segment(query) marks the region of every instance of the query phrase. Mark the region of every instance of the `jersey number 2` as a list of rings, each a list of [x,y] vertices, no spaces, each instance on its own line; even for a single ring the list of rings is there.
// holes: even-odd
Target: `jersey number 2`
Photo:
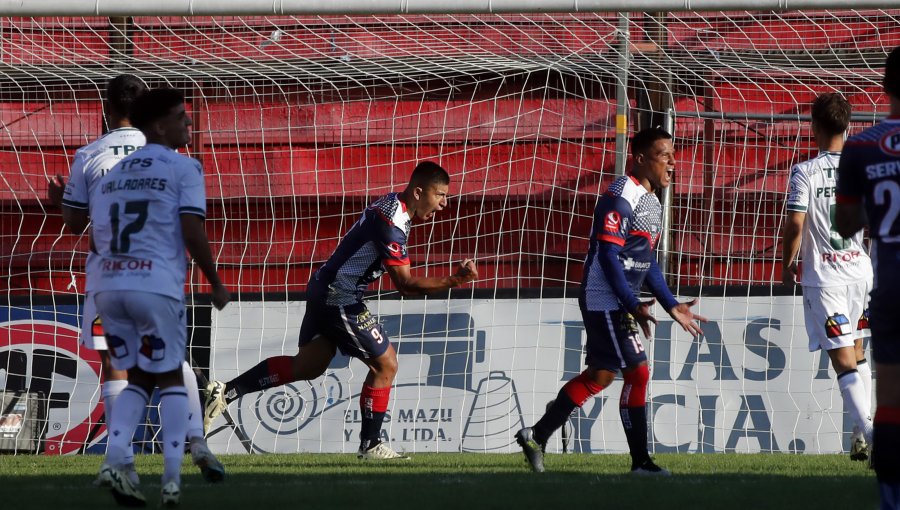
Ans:
[[[883,242],[893,243],[900,242],[900,235],[891,235],[894,230],[894,225],[900,215],[900,184],[894,181],[881,181],[874,187],[874,201],[876,205],[881,206],[888,205],[878,229],[878,234]]]
[[[112,232],[112,237],[110,247],[111,253],[128,253],[130,246],[130,236],[140,231],[144,226],[148,216],[148,209],[149,201],[132,201],[124,203],[124,214],[131,215],[138,215],[135,220],[127,224],[120,230],[120,203],[111,203],[109,213]]]

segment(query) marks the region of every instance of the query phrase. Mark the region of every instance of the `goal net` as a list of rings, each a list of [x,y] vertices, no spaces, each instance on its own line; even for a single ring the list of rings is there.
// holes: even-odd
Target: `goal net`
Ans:
[[[851,431],[825,357],[808,351],[798,290],[780,286],[780,234],[790,165],[816,155],[808,121],[809,104],[819,92],[840,91],[854,104],[853,131],[873,124],[887,111],[879,80],[885,55],[900,42],[897,10],[821,11],[795,12],[694,12],[621,15],[615,13],[236,17],[0,18],[0,236],[5,301],[0,348],[0,389],[42,391],[49,400],[46,452],[102,451],[104,444],[97,355],[77,346],[87,238],[69,233],[45,197],[49,177],[67,174],[73,151],[103,133],[101,96],[106,80],[123,71],[186,90],[193,127],[189,153],[204,165],[208,199],[207,226],[218,268],[236,300],[220,313],[209,310],[205,279],[193,269],[188,290],[192,363],[209,378],[227,380],[272,355],[295,354],[307,280],[374,197],[403,189],[416,162],[435,160],[451,173],[449,206],[431,221],[414,224],[409,247],[414,275],[444,276],[463,258],[475,258],[480,276],[473,288],[425,299],[400,299],[387,277],[374,285],[368,303],[397,347],[400,367],[385,426],[385,436],[406,451],[512,452],[514,431],[537,420],[564,381],[582,370],[584,334],[576,301],[596,198],[625,166],[623,138],[646,126],[674,126],[678,163],[674,183],[665,199],[669,227],[660,251],[669,283],[680,297],[700,296],[699,312],[710,318],[703,337],[691,339],[658,308],[654,339],[645,343],[653,370],[648,403],[653,452],[840,452]],[[339,354],[323,377],[245,396],[214,423],[210,443],[217,452],[355,452],[360,420],[358,398],[366,366]],[[564,437],[568,452],[627,452],[617,408],[620,384],[616,382],[574,414]],[[152,412],[137,440],[153,450],[156,427]],[[563,449],[559,433],[547,448]]]

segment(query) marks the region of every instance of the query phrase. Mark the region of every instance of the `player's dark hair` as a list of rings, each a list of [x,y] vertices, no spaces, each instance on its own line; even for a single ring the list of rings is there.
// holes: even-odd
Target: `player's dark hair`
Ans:
[[[151,90],[140,96],[134,101],[130,118],[132,125],[143,131],[151,125],[155,121],[168,115],[172,108],[184,103],[184,95],[180,90],[166,87]]]
[[[430,185],[447,185],[451,182],[448,172],[439,165],[431,161],[423,161],[418,164],[414,170],[410,178],[410,185],[424,188]]]
[[[896,46],[886,59],[883,85],[885,92],[894,97],[900,99],[900,46]]]
[[[672,135],[663,129],[658,127],[653,127],[641,130],[632,137],[631,144],[631,153],[633,156],[644,153],[652,147],[657,140],[664,139],[672,139]]]
[[[813,124],[824,134],[830,136],[835,136],[844,133],[848,127],[851,115],[851,106],[847,100],[839,93],[825,93],[820,95],[813,101],[811,109],[811,116]]]
[[[145,93],[148,89],[144,82],[139,78],[133,75],[127,74],[121,74],[109,80],[106,87],[106,99],[109,105],[115,113],[124,117],[130,117],[132,107],[135,100],[141,95]]]

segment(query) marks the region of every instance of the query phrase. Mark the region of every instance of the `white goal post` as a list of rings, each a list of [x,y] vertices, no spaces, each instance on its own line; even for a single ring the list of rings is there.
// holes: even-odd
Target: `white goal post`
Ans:
[[[415,162],[434,159],[452,174],[450,206],[430,222],[413,226],[409,248],[415,274],[444,275],[462,258],[475,257],[482,277],[471,289],[426,299],[399,299],[387,279],[373,286],[369,303],[398,348],[400,371],[384,429],[397,448],[413,451],[512,452],[514,430],[537,419],[564,381],[582,370],[583,333],[576,300],[595,199],[625,166],[625,139],[643,126],[672,125],[679,157],[676,179],[665,199],[669,230],[660,254],[670,286],[682,297],[701,296],[700,312],[712,319],[703,338],[691,339],[657,309],[660,323],[647,347],[653,369],[648,402],[653,452],[841,452],[851,430],[825,356],[808,352],[798,289],[780,286],[780,232],[789,166],[815,154],[808,123],[809,104],[818,93],[839,90],[854,104],[853,131],[869,126],[886,112],[878,73],[888,51],[900,43],[900,0],[854,2],[759,0],[749,12],[739,1],[385,0],[168,0],[140,3],[102,0],[0,1],[0,163],[0,291],[0,389],[41,391],[50,400],[46,452],[102,451],[105,444],[96,355],[76,345],[87,241],[64,230],[59,214],[46,200],[46,183],[53,175],[66,175],[73,151],[102,134],[101,93],[107,79],[124,72],[186,90],[194,126],[189,152],[205,164],[209,213],[207,225],[217,263],[236,300],[221,313],[209,309],[205,281],[193,270],[189,287],[192,362],[207,376],[225,381],[269,356],[295,353],[307,280],[372,198],[402,188]],[[248,396],[230,407],[234,424],[216,421],[210,443],[217,452],[356,451],[363,364],[338,356],[324,377]],[[613,384],[572,417],[570,452],[621,452],[627,449],[617,410],[620,383]],[[139,441],[152,451],[156,429],[151,415]]]

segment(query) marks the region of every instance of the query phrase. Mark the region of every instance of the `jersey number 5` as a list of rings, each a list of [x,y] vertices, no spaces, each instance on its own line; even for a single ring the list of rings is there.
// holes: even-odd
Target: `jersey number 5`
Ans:
[[[135,220],[127,224],[120,230],[120,203],[111,203],[109,213],[112,232],[112,237],[110,247],[111,253],[128,253],[130,246],[130,236],[140,231],[144,226],[148,216],[148,211],[149,201],[132,201],[124,203],[124,214],[129,215],[138,215]]]

